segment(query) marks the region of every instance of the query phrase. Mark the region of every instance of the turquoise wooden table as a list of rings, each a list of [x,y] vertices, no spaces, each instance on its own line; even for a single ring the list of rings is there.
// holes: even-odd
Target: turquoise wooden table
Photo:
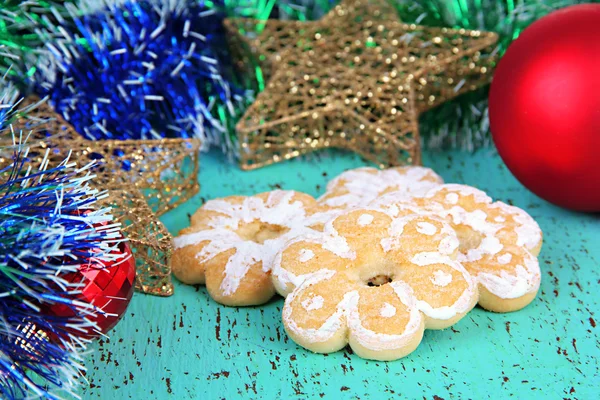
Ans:
[[[297,346],[287,338],[280,321],[282,299],[277,299],[260,308],[226,308],[211,301],[204,287],[191,287],[176,283],[176,293],[168,299],[136,294],[124,318],[111,334],[111,339],[98,342],[87,361],[89,388],[81,392],[85,399],[303,399],[307,398],[364,399],[408,398],[429,399],[537,398],[552,399],[572,398],[585,399],[600,398],[600,216],[570,212],[544,202],[529,192],[513,178],[493,150],[483,150],[474,155],[460,152],[429,153],[424,155],[424,164],[433,168],[448,182],[466,183],[483,189],[493,197],[526,209],[540,223],[545,235],[540,261],[542,272],[541,290],[535,301],[524,310],[509,314],[494,314],[477,308],[452,328],[442,331],[427,331],[420,347],[408,357],[394,362],[377,362],[360,359],[347,350],[327,355],[313,354]],[[203,155],[200,175],[201,193],[187,203],[165,215],[162,220],[173,234],[188,225],[188,217],[207,199],[236,194],[248,195],[277,188],[300,190],[315,196],[322,193],[328,180],[346,169],[366,165],[359,157],[343,152],[324,152],[303,160],[298,159],[250,172],[243,172],[216,154]]]

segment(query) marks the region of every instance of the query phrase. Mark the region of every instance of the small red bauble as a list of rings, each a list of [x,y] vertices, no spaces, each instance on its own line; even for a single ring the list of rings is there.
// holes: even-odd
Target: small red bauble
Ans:
[[[133,295],[134,289],[136,265],[130,248],[125,241],[119,244],[119,252],[124,256],[111,263],[104,263],[102,267],[90,263],[82,265],[77,272],[70,273],[63,276],[65,280],[75,283],[84,283],[82,293],[77,295],[76,299],[92,304],[103,311],[103,313],[98,312],[94,317],[87,317],[97,324],[97,328],[104,334],[114,327],[124,314]],[[53,305],[48,312],[58,316],[70,316],[74,315],[73,309],[65,305]],[[100,334],[89,328],[85,334],[78,330],[71,331],[77,336],[95,337]]]
[[[489,110],[492,135],[500,155],[510,170],[521,183],[539,196],[560,206],[580,211],[600,211],[600,4],[584,4],[570,7],[554,12],[532,24],[510,46],[500,62],[494,75],[489,98]]]

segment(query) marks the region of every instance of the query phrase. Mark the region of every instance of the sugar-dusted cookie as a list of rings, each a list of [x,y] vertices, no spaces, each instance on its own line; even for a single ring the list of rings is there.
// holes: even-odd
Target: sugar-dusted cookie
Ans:
[[[319,204],[332,208],[340,208],[345,209],[350,207],[365,206],[378,197],[389,192],[397,192],[408,198],[415,195],[422,195],[433,187],[443,183],[442,178],[429,168],[417,166],[405,166],[382,170],[368,167],[355,169],[344,172],[329,182],[326,189],[326,193],[318,199]]]
[[[525,211],[501,202],[495,202],[483,192],[470,186],[451,184],[446,184],[434,188],[421,198],[412,199],[408,202],[398,201],[402,194],[390,193],[373,202],[372,206],[385,210],[392,215],[403,215],[407,208],[423,213],[439,216],[445,219],[457,233],[460,243],[458,261],[479,281],[480,305],[489,310],[499,312],[515,311],[528,305],[535,297],[540,285],[540,270],[537,258],[542,245],[542,233],[537,223]]]
[[[198,210],[191,218],[191,226],[181,231],[179,236],[174,239],[174,251],[171,261],[173,272],[178,279],[187,284],[206,284],[209,293],[214,300],[225,305],[237,306],[254,305],[265,303],[273,296],[274,291],[270,276],[270,272],[274,256],[284,243],[294,237],[310,230],[308,226],[312,224],[323,224],[325,214],[313,214],[318,209],[315,199],[308,195],[298,192],[277,190],[249,197],[235,196],[209,201]]]
[[[455,261],[459,243],[455,232],[442,220],[407,212],[405,217],[394,219],[384,212],[368,208],[357,208],[342,213],[325,224],[322,232],[307,234],[289,241],[275,258],[272,277],[277,291],[286,297],[282,315],[285,329],[294,341],[307,349],[317,352],[334,352],[349,344],[357,355],[365,358],[381,360],[392,360],[405,356],[414,350],[421,341],[424,329],[441,329],[456,323],[476,304],[478,296],[476,283],[459,262]]]

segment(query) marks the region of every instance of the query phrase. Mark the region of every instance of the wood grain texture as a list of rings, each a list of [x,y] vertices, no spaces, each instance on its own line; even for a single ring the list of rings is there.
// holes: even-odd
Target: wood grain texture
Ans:
[[[427,331],[420,347],[408,357],[394,362],[365,361],[346,351],[325,355],[313,354],[297,346],[287,338],[280,321],[282,301],[279,297],[262,308],[227,308],[211,302],[204,287],[191,287],[176,283],[175,295],[166,299],[136,293],[125,317],[111,334],[111,339],[98,342],[87,361],[89,386],[82,394],[85,399],[295,399],[316,398],[359,399],[412,398],[436,399],[533,398],[555,399],[570,398],[588,399],[599,397],[600,321],[600,216],[570,212],[551,205],[531,194],[514,179],[494,152],[481,151],[475,154],[452,152],[425,154],[424,164],[433,168],[448,182],[466,183],[487,191],[492,197],[524,208],[538,221],[545,235],[540,261],[542,272],[541,290],[536,300],[524,310],[509,314],[495,314],[477,308],[454,327],[441,331]],[[300,190],[316,196],[322,193],[328,180],[347,169],[366,164],[354,155],[334,151],[305,159],[298,159],[250,172],[243,172],[220,157],[212,154],[203,156],[199,178],[203,189],[194,199],[163,216],[162,220],[173,234],[188,225],[188,218],[205,200],[235,194],[248,195],[277,188]]]

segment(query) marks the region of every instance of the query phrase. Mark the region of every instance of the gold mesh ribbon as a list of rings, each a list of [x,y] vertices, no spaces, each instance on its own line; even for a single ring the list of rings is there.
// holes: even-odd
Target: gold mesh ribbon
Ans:
[[[97,176],[91,183],[101,189],[108,189],[109,196],[99,202],[99,206],[111,206],[116,221],[122,224],[124,234],[128,237],[136,262],[136,289],[144,293],[169,297],[173,292],[169,262],[172,250],[172,237],[157,217],[192,197],[200,190],[197,178],[199,166],[198,154],[200,146],[199,140],[176,139],[146,140],[118,140],[90,141],[83,138],[45,103],[40,103],[30,112],[13,122],[13,129],[25,133],[34,130],[29,143],[31,149],[30,156],[44,157],[46,147],[52,148],[49,154],[49,167],[58,165],[71,152],[70,160],[81,167],[93,160],[98,161],[94,171]],[[39,99],[29,98],[24,104],[35,104]]]
[[[240,68],[252,73],[257,61],[268,83],[236,126],[241,144],[241,168],[252,169],[327,147],[346,148],[383,167],[408,163],[420,164],[420,147],[418,119],[420,113],[489,82],[496,62],[494,51],[498,37],[495,33],[429,27],[400,23],[394,8],[383,0],[344,0],[319,21],[307,22],[271,20],[227,19],[225,25],[230,34],[231,47]]]

